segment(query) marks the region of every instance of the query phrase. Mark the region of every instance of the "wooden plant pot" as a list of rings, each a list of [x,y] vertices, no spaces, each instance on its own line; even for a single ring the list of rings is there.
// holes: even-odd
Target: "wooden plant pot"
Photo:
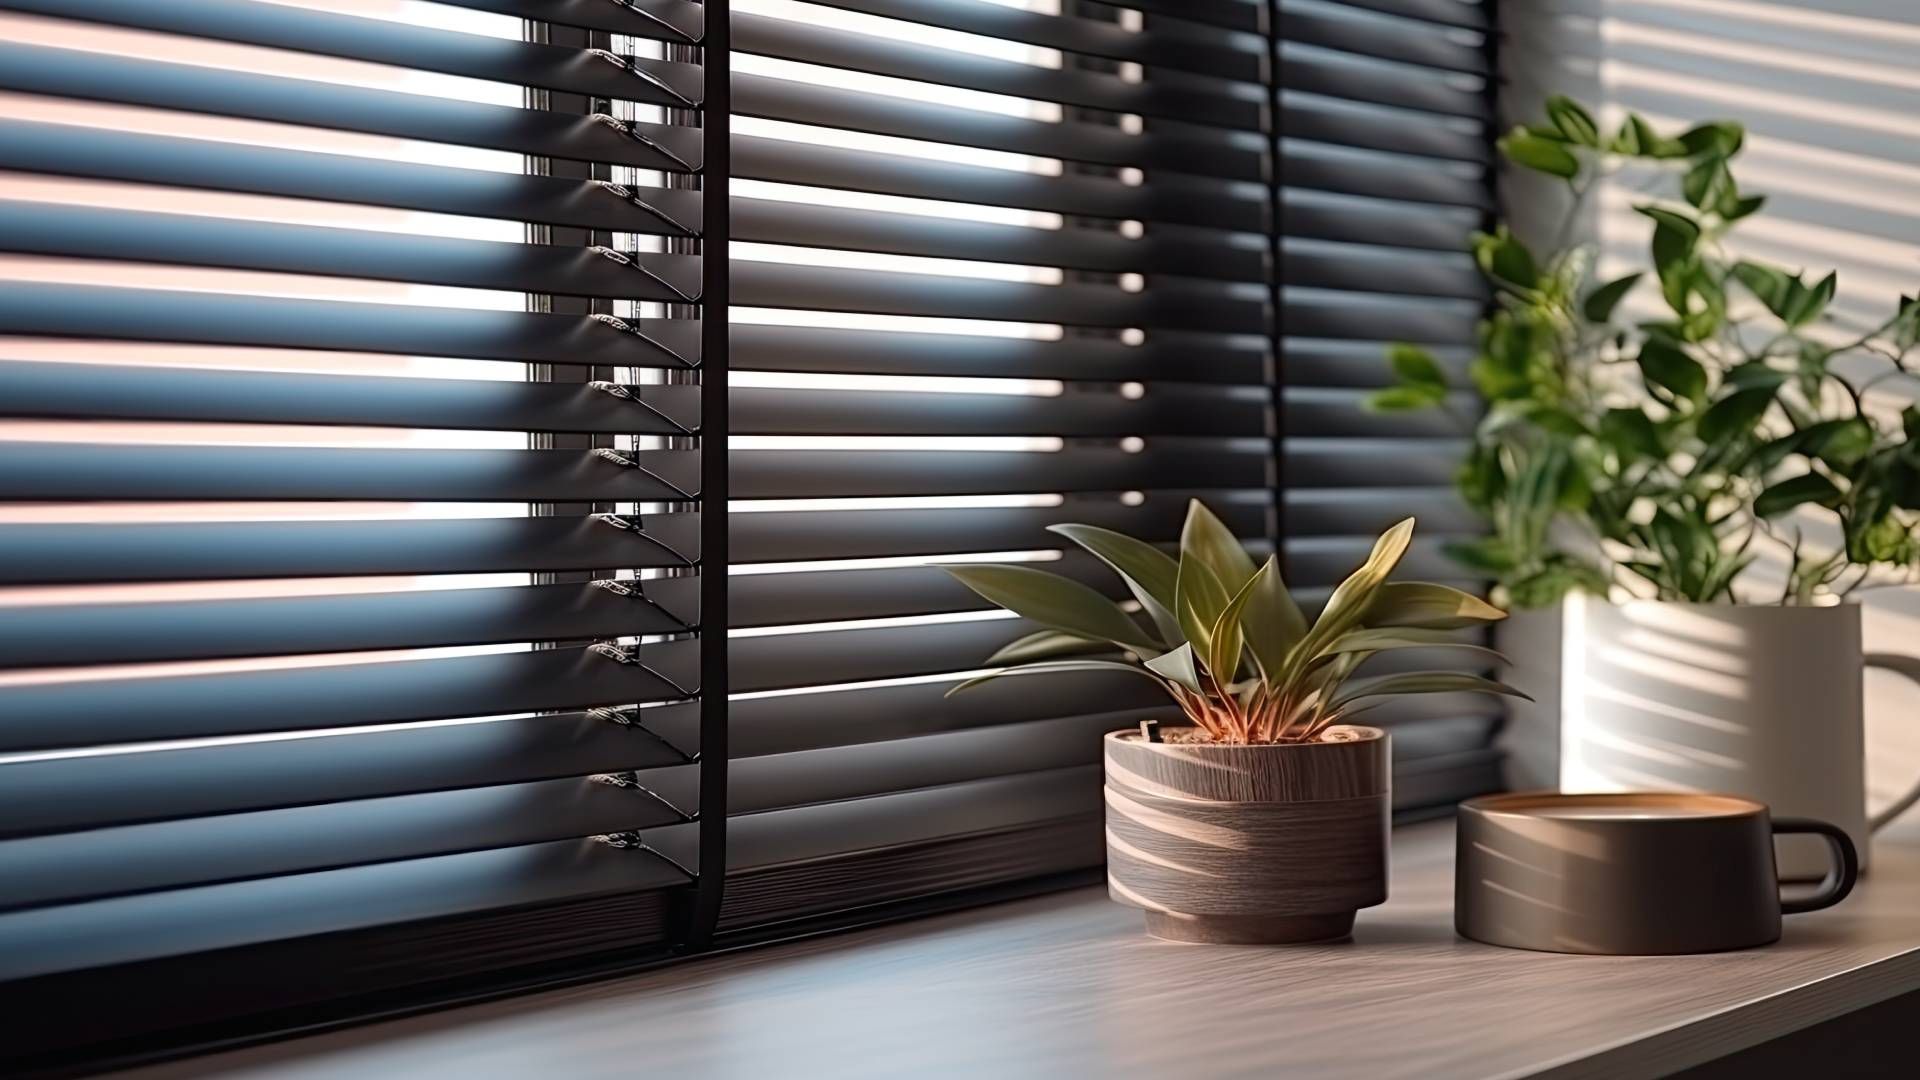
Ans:
[[[1335,727],[1313,744],[1229,745],[1177,741],[1192,728],[1166,731],[1167,742],[1147,743],[1136,730],[1105,735],[1105,790],[1109,892],[1114,901],[1145,910],[1148,933],[1163,939],[1190,942],[1260,944],[1334,940],[1350,935],[1356,911],[1386,900],[1390,786],[1390,738],[1376,727]]]

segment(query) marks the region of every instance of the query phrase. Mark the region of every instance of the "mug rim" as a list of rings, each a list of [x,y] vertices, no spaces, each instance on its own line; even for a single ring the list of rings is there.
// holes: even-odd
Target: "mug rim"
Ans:
[[[1643,825],[1648,823],[1711,820],[1730,820],[1768,814],[1767,804],[1743,796],[1702,792],[1578,792],[1530,791],[1489,794],[1468,799],[1460,803],[1460,809],[1491,817],[1578,822],[1589,824],[1624,824]],[[1624,818],[1595,818],[1551,817],[1528,811],[1580,805],[1642,807],[1650,810],[1690,808],[1686,814]]]

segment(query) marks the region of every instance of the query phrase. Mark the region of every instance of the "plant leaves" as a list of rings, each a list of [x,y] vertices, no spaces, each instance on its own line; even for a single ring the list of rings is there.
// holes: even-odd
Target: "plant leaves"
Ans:
[[[1371,653],[1411,648],[1452,648],[1468,650],[1504,660],[1499,652],[1478,643],[1459,639],[1453,632],[1445,630],[1402,627],[1381,627],[1350,631],[1323,650],[1322,655],[1349,653]]]
[[[1434,407],[1442,403],[1446,397],[1445,389],[1424,385],[1405,385],[1387,388],[1369,393],[1362,401],[1362,407],[1368,411],[1379,413],[1411,412]]]
[[[1651,338],[1642,344],[1637,360],[1646,382],[1664,389],[1679,399],[1698,402],[1705,398],[1707,378],[1705,368],[1677,346],[1656,338]]]
[[[1599,426],[1599,437],[1625,462],[1640,458],[1662,459],[1667,454],[1657,425],[1639,408],[1618,407],[1610,409],[1602,416]]]
[[[991,667],[1025,663],[1059,656],[1113,651],[1114,645],[1110,642],[1091,639],[1055,630],[1043,630],[1022,637],[1004,646],[986,659],[983,665]]]
[[[944,567],[946,571],[982,597],[999,606],[1047,627],[1084,637],[1100,639],[1154,654],[1161,650],[1119,606],[1084,584],[1044,571],[1013,564],[970,564]]]
[[[1748,433],[1772,405],[1776,394],[1777,386],[1763,386],[1739,390],[1713,404],[1701,415],[1696,431],[1699,438],[1710,445],[1719,443]]]
[[[1500,620],[1507,617],[1507,613],[1482,599],[1464,591],[1444,585],[1422,582],[1388,582],[1379,587],[1369,604],[1361,622],[1369,628],[1457,629]]]
[[[1239,590],[1255,573],[1254,563],[1238,540],[1217,516],[1198,499],[1190,500],[1181,538],[1181,560],[1183,564],[1189,555],[1196,557],[1211,570],[1226,594],[1221,602]]]
[[[1741,147],[1744,137],[1744,129],[1741,124],[1729,121],[1715,121],[1698,125],[1685,132],[1679,137],[1679,141],[1689,155],[1708,154],[1725,157],[1735,154]]]
[[[1731,199],[1735,183],[1723,157],[1710,156],[1701,159],[1684,174],[1682,185],[1683,196],[1693,206],[1703,211],[1715,211],[1722,203]]]
[[[1545,103],[1545,112],[1556,128],[1567,140],[1585,146],[1597,148],[1601,145],[1596,121],[1586,109],[1569,97],[1557,94],[1548,97]]]
[[[1179,566],[1173,558],[1153,545],[1118,532],[1095,526],[1079,524],[1055,524],[1047,529],[1072,541],[1102,560],[1120,576],[1156,626],[1163,642],[1170,645],[1181,640],[1183,636],[1174,608]]]
[[[1447,382],[1443,369],[1431,352],[1418,346],[1402,343],[1396,343],[1388,348],[1388,359],[1393,370],[1403,383],[1446,390]]]
[[[1590,322],[1603,323],[1608,321],[1617,306],[1642,276],[1644,272],[1635,272],[1596,288],[1586,299],[1583,305],[1583,314]]]
[[[1414,518],[1407,518],[1390,528],[1378,538],[1368,558],[1334,590],[1319,616],[1307,634],[1289,656],[1288,671],[1298,671],[1316,656],[1320,648],[1359,622],[1379,589],[1409,547],[1415,524]]]
[[[1730,271],[1733,277],[1739,281],[1777,317],[1783,317],[1789,290],[1796,280],[1778,268],[1747,260],[1740,260],[1734,264]]]
[[[1539,136],[1522,128],[1516,128],[1496,142],[1501,153],[1516,164],[1561,178],[1572,178],[1580,172],[1580,161],[1563,143]]]
[[[1285,665],[1288,653],[1307,633],[1308,625],[1302,612],[1287,590],[1276,556],[1271,555],[1250,584],[1252,590],[1242,615],[1241,623],[1247,646],[1264,678],[1271,682],[1278,677]]]
[[[1789,326],[1796,327],[1802,326],[1816,319],[1823,313],[1835,294],[1837,283],[1837,273],[1831,272],[1811,288],[1806,288],[1797,279],[1793,284],[1780,316]]]
[[[1186,640],[1202,656],[1206,655],[1211,643],[1211,629],[1231,597],[1214,573],[1193,551],[1184,549],[1179,564],[1175,612]]]
[[[1503,683],[1472,674],[1432,671],[1387,675],[1358,681],[1333,698],[1333,707],[1338,708],[1360,698],[1394,695],[1432,693],[1473,692],[1510,696],[1532,701],[1531,696]]]
[[[1070,660],[1036,663],[1002,669],[965,680],[950,688],[944,696],[949,696],[998,678],[1013,676],[1078,672],[1117,671],[1151,679],[1161,685],[1165,685],[1160,676],[1140,665],[1108,660]]]
[[[1831,481],[1817,473],[1807,473],[1772,485],[1760,493],[1754,500],[1753,511],[1757,517],[1770,518],[1809,502],[1828,506],[1840,498],[1841,493]]]
[[[1183,644],[1178,648],[1146,662],[1145,666],[1156,674],[1197,693],[1204,693],[1196,667],[1193,648],[1191,642]]]
[[[1524,245],[1514,238],[1506,226],[1501,225],[1492,234],[1477,232],[1471,235],[1471,247],[1477,264],[1488,277],[1522,289],[1533,289],[1539,285],[1539,272],[1535,259]]]
[[[1208,669],[1218,683],[1225,685],[1235,680],[1245,643],[1241,615],[1263,575],[1271,574],[1276,563],[1270,558],[1229,602],[1220,614],[1211,630],[1206,662]]]

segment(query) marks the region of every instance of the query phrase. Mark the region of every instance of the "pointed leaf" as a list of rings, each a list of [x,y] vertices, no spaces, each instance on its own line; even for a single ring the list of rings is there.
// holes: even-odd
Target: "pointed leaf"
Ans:
[[[1192,552],[1182,551],[1176,593],[1176,614],[1186,640],[1202,655],[1206,655],[1211,642],[1211,631],[1220,613],[1232,598],[1211,569]]]
[[[1497,147],[1508,159],[1519,165],[1562,178],[1571,178],[1577,175],[1580,169],[1579,159],[1561,143],[1532,133],[1522,128],[1516,128],[1511,132],[1497,141]]]
[[[1590,322],[1605,323],[1610,319],[1613,311],[1642,276],[1643,272],[1635,272],[1601,286],[1588,295],[1583,305],[1583,313]]]
[[[1135,622],[1112,601],[1079,582],[1033,568],[1010,564],[976,564],[945,567],[946,571],[988,601],[1045,626],[1085,637],[1096,638],[1157,653],[1160,649]]]
[[[1831,481],[1817,473],[1808,473],[1774,484],[1763,491],[1754,499],[1753,512],[1758,517],[1771,518],[1808,502],[1829,506],[1840,498],[1841,493]]]
[[[1272,573],[1275,561],[1270,559],[1227,604],[1220,614],[1211,630],[1206,663],[1216,680],[1223,684],[1232,682],[1236,677],[1245,643],[1241,615],[1253,593],[1259,586],[1262,576]]]
[[[1323,650],[1323,655],[1347,653],[1370,653],[1411,648],[1453,648],[1471,651],[1504,660],[1498,652],[1478,643],[1461,640],[1453,632],[1445,630],[1398,627],[1352,630]]]
[[[1647,382],[1665,389],[1678,398],[1696,402],[1705,398],[1707,377],[1703,366],[1676,346],[1660,339],[1650,339],[1642,344],[1637,361]]]
[[[1337,708],[1361,698],[1428,693],[1474,692],[1516,697],[1531,701],[1531,696],[1506,684],[1479,676],[1462,673],[1433,671],[1429,672],[1414,672],[1383,676],[1359,681],[1334,697],[1333,706]]]
[[[986,659],[984,666],[998,666],[1024,663],[1051,658],[1057,656],[1104,652],[1110,652],[1115,648],[1111,642],[1091,639],[1055,630],[1044,630],[1022,637],[1004,646]]]
[[[1336,638],[1358,622],[1385,579],[1402,557],[1410,543],[1415,521],[1409,517],[1387,530],[1377,541],[1367,560],[1335,589],[1312,628],[1289,657],[1288,670],[1298,671],[1314,658],[1325,644]]]
[[[1118,573],[1152,620],[1166,645],[1176,643],[1183,638],[1174,608],[1179,565],[1173,558],[1153,545],[1111,530],[1083,524],[1057,524],[1048,530],[1071,540],[1099,558]]]
[[[1190,553],[1200,559],[1212,572],[1229,596],[1240,589],[1255,573],[1255,565],[1239,541],[1218,517],[1198,499],[1190,501],[1181,539],[1181,557],[1183,562]]]
[[[1710,446],[1751,431],[1774,402],[1777,387],[1754,387],[1739,390],[1713,404],[1701,416],[1697,429],[1698,437]]]
[[[1195,663],[1194,652],[1191,643],[1184,643],[1178,648],[1146,662],[1146,667],[1158,675],[1197,693],[1203,692]]]
[[[1370,628],[1400,628],[1453,629],[1501,620],[1508,616],[1501,609],[1472,594],[1448,586],[1422,582],[1389,582],[1380,587],[1369,604],[1362,622]]]
[[[1283,580],[1276,556],[1271,556],[1252,582],[1253,588],[1241,617],[1241,624],[1248,648],[1266,680],[1270,683],[1276,680],[1284,667],[1288,652],[1306,635],[1308,628],[1304,615],[1289,593]]]
[[[1396,374],[1404,383],[1418,386],[1439,388],[1444,391],[1447,383],[1444,373],[1438,362],[1429,350],[1415,345],[1401,343],[1390,346],[1388,350],[1389,363]]]
[[[1569,97],[1557,94],[1548,97],[1545,103],[1545,111],[1557,130],[1569,141],[1585,146],[1599,148],[1600,142],[1597,124],[1590,112]]]
[[[1118,661],[1079,660],[1038,663],[1006,668],[964,680],[948,690],[944,696],[948,696],[998,678],[1013,676],[1098,671],[1117,671],[1151,679],[1161,685],[1165,685],[1159,676],[1141,666]]]

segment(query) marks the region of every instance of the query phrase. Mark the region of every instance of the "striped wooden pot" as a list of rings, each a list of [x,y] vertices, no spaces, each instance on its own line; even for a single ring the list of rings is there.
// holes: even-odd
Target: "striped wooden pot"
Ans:
[[[1282,943],[1333,940],[1350,934],[1357,909],[1382,903],[1387,897],[1387,855],[1390,808],[1390,740],[1384,731],[1366,727],[1334,727],[1312,744],[1232,745],[1178,741],[1187,729],[1167,730],[1165,742],[1148,742],[1135,730],[1105,736],[1105,788],[1109,892],[1113,900],[1145,910],[1148,933],[1169,940],[1218,943]]]

